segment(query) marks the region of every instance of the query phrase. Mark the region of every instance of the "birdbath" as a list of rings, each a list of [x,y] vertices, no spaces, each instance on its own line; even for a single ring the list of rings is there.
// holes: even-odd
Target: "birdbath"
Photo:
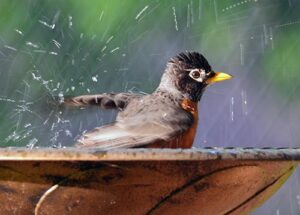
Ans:
[[[1,203],[0,214],[90,214],[138,214],[190,214],[247,214],[267,200],[287,179],[300,161],[300,149],[266,149],[244,148],[205,148],[184,150],[174,149],[133,149],[106,151],[102,151],[96,148],[82,149],[74,148],[56,149],[44,148],[36,149],[14,148],[0,149],[0,161],[1,165],[0,178],[0,199]]]

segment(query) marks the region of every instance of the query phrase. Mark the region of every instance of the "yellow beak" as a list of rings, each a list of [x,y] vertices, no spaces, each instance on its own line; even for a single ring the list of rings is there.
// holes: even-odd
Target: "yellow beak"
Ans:
[[[216,72],[216,73],[213,77],[209,78],[206,82],[209,84],[216,83],[216,82],[220,82],[222,81],[231,79],[233,76],[230,75],[222,72]]]

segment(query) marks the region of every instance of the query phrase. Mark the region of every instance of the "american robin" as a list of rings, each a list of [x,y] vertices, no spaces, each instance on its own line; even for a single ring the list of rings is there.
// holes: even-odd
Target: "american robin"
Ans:
[[[205,57],[199,53],[195,52],[186,52],[178,55],[170,59],[162,76],[161,81],[157,89],[151,94],[145,95],[130,93],[108,93],[93,95],[84,95],[64,100],[66,105],[77,106],[85,106],[94,105],[107,109],[118,109],[119,111],[115,122],[95,129],[84,134],[79,140],[77,146],[82,147],[96,147],[107,150],[111,149],[136,147],[163,148],[191,148],[196,133],[198,122],[198,113],[197,104],[200,100],[207,86],[213,83],[223,81],[231,78],[233,76],[219,72],[214,72]]]

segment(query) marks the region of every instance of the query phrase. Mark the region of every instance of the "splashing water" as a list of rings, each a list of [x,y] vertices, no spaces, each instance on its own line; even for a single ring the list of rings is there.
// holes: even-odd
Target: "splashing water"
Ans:
[[[73,145],[83,132],[111,122],[115,119],[115,113],[92,108],[74,109],[61,107],[61,103],[70,96],[108,92],[127,92],[149,94],[157,87],[164,67],[169,58],[182,51],[191,50],[202,52],[208,59],[215,71],[221,70],[233,74],[235,78],[229,81],[211,86],[204,95],[200,105],[199,139],[195,141],[195,147],[206,146],[223,146],[228,143],[233,146],[282,147],[299,147],[299,97],[299,80],[297,56],[300,18],[298,11],[300,7],[298,1],[263,0],[219,1],[190,0],[169,2],[157,1],[121,4],[115,7],[111,4],[105,5],[100,1],[91,6],[87,2],[78,7],[73,2],[66,6],[62,3],[53,4],[43,3],[48,7],[42,8],[33,2],[25,7],[17,4],[15,8],[24,12],[14,15],[12,23],[0,23],[3,28],[0,34],[0,84],[1,88],[0,97],[1,136],[3,146],[26,146],[30,148],[45,146],[61,147]],[[280,199],[283,203],[279,205],[273,200],[253,214],[296,214],[299,210],[299,183],[293,183],[294,189],[290,192],[291,200],[284,198]],[[126,16],[122,15],[119,8],[126,12]],[[290,208],[283,205],[292,204]]]
[[[51,25],[44,21],[40,20],[39,19],[39,23],[40,23],[45,26],[53,30],[55,28],[55,24],[51,24]]]
[[[231,100],[230,105],[230,114],[231,118],[230,116],[232,122],[233,120],[234,122],[234,97],[231,97],[231,98],[230,102]]]
[[[147,10],[149,6],[147,4],[136,16],[135,18],[136,20],[140,18],[138,17],[142,17],[140,16]]]
[[[176,31],[180,30],[178,28],[177,18],[176,15],[176,11],[175,7],[172,7],[174,19],[175,27]]]

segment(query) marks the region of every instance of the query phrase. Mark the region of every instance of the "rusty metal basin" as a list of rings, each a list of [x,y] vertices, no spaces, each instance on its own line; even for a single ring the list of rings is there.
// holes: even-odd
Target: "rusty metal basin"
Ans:
[[[22,148],[6,148],[0,150],[0,214],[90,214],[128,214],[132,215],[151,214],[201,214],[247,214],[264,202],[280,187],[291,174],[300,160],[300,149],[269,149],[211,148],[184,150],[134,149],[111,151],[101,151],[97,149],[79,149],[75,148],[57,149],[44,148],[31,150]]]

